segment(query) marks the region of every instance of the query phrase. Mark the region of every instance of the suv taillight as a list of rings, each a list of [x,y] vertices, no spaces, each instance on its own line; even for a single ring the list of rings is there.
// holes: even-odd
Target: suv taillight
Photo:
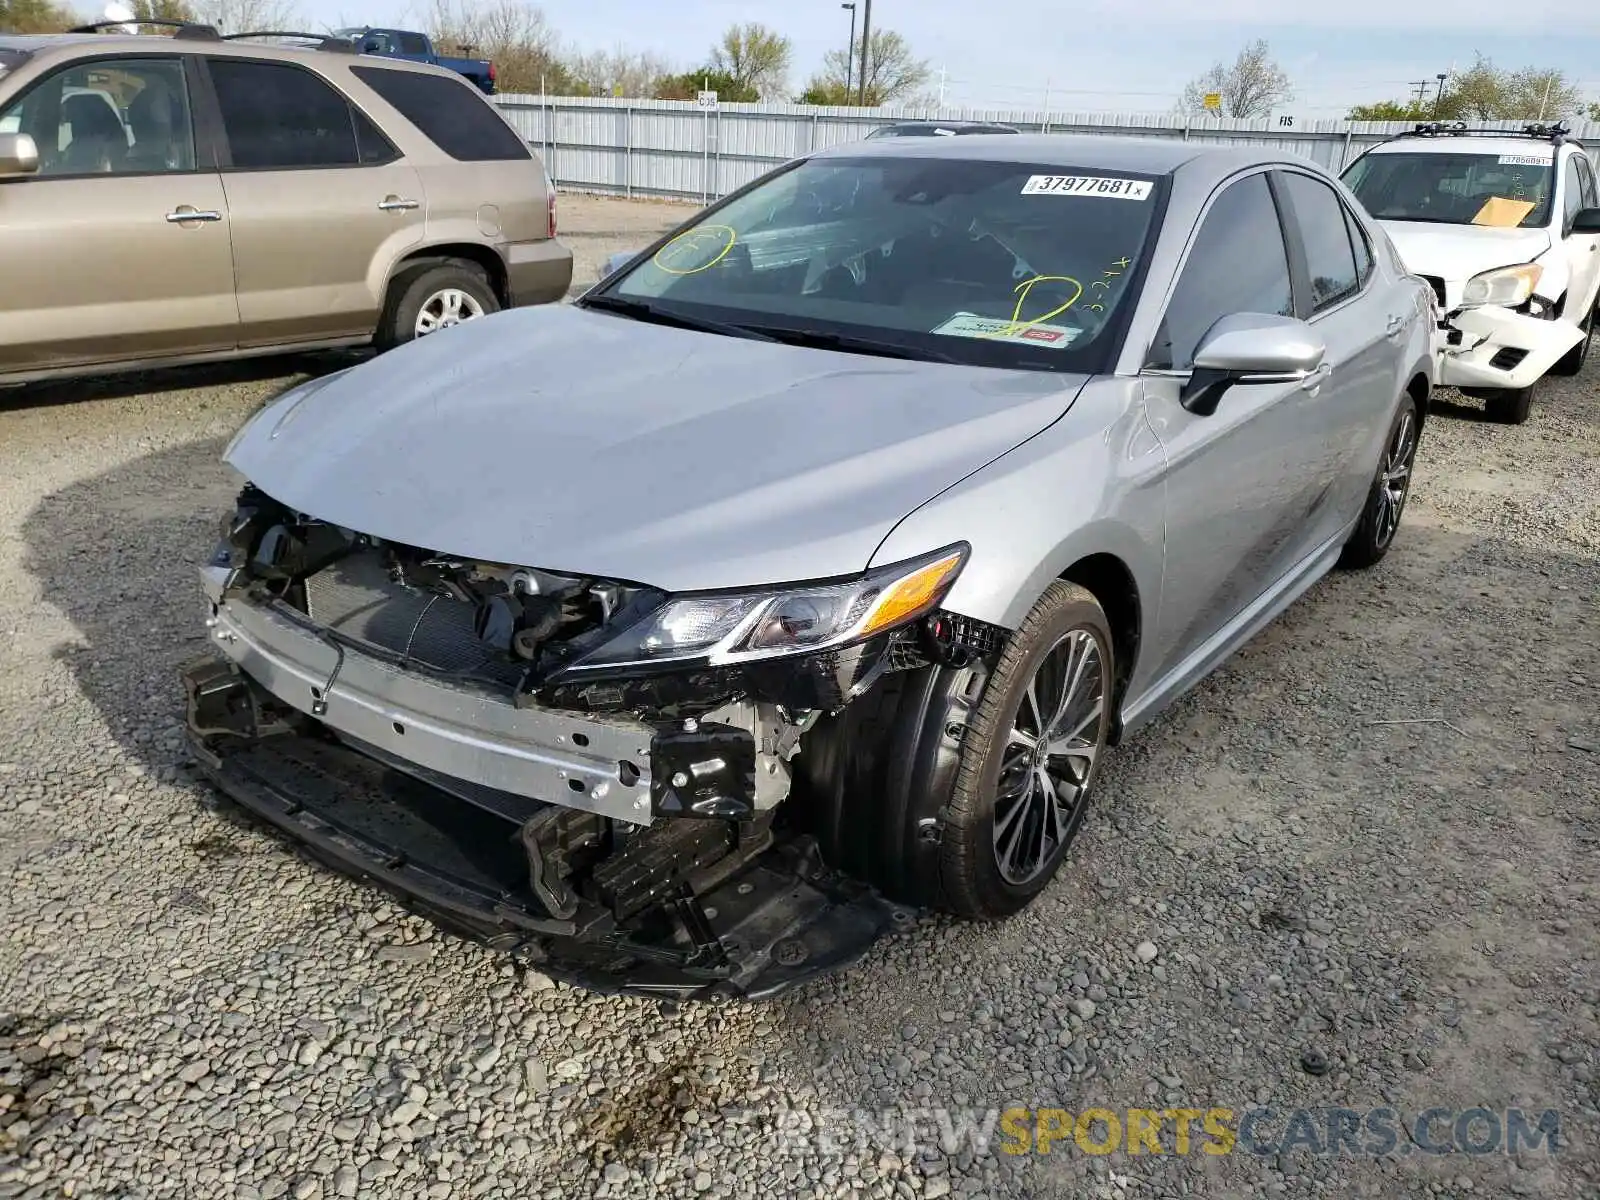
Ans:
[[[492,83],[497,81],[497,71],[494,63],[491,61],[488,66],[487,74],[490,81]]]
[[[557,235],[557,196],[554,183],[547,174],[547,238],[554,239]]]

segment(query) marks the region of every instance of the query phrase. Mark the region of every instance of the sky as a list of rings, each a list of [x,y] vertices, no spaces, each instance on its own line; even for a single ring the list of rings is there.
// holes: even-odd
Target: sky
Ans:
[[[1592,0],[1406,0],[1211,0],[1202,7],[1191,0],[873,0],[873,27],[896,29],[931,64],[949,105],[1039,110],[1048,100],[1052,111],[1170,111],[1185,83],[1219,59],[1231,60],[1246,41],[1262,37],[1294,83],[1295,95],[1281,110],[1309,116],[1340,116],[1351,104],[1415,95],[1415,82],[1470,65],[1480,52],[1502,67],[1562,68],[1590,100],[1600,99],[1600,4]],[[827,52],[848,42],[851,15],[834,0],[543,0],[539,5],[566,46],[584,49],[647,49],[685,67],[700,63],[721,31],[734,21],[759,20],[791,38],[795,50],[791,83],[799,90]],[[297,6],[319,23],[426,24],[427,0],[298,0]]]

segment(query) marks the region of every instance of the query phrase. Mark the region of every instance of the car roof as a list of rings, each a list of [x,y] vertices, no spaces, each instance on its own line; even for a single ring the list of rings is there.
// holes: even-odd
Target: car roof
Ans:
[[[930,139],[868,139],[819,150],[813,157],[933,157],[979,161],[1022,162],[1072,169],[1122,170],[1154,175],[1170,174],[1184,168],[1186,174],[1212,173],[1219,179],[1249,166],[1277,164],[1320,170],[1311,160],[1269,148],[1216,145],[1153,137],[1039,134],[975,135],[954,138]]]
[[[881,129],[944,129],[959,132],[965,132],[983,130],[1010,133],[1019,132],[1010,126],[995,122],[968,120],[946,121],[923,119],[890,121],[878,127]]]
[[[316,44],[275,40],[269,33],[235,38],[193,35],[184,38],[132,35],[120,32],[102,33],[71,32],[56,34],[0,36],[0,50],[17,50],[39,58],[69,57],[80,54],[87,48],[94,54],[124,54],[130,51],[151,53],[153,41],[161,45],[158,52],[278,58],[306,63],[327,63],[331,60],[460,78],[455,72],[433,64],[395,58],[358,55],[353,49],[341,50],[320,49]],[[334,39],[335,35],[309,35]]]

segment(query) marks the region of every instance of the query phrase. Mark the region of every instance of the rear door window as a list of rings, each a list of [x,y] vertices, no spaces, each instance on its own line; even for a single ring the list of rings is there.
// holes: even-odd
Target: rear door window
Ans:
[[[499,161],[531,158],[529,147],[470,83],[462,79],[422,72],[361,65],[352,67],[353,74],[392,106],[447,155],[459,161]]]
[[[341,93],[313,72],[289,64],[217,57],[208,61],[234,170],[297,169],[354,166],[364,161],[358,138],[355,110]]]
[[[1306,175],[1286,171],[1280,176],[1293,209],[1305,251],[1312,296],[1313,312],[1319,312],[1343,301],[1359,291],[1362,277],[1358,267],[1343,204],[1331,187]]]

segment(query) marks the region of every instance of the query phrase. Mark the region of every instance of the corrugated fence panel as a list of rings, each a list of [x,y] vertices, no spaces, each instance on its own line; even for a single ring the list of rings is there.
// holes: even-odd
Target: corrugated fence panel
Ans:
[[[1305,157],[1336,173],[1370,146],[1408,128],[1411,124],[1292,119],[1292,130],[1281,117],[1250,119],[1201,119],[1182,115],[953,109],[935,110],[869,109],[778,104],[725,104],[707,114],[693,102],[509,95],[494,98],[522,135],[534,147],[559,185],[569,191],[716,200],[791,158],[860,139],[887,121],[911,118],[1000,121],[1026,132],[1169,138],[1214,145],[1247,145]],[[1572,133],[1587,142],[1591,158],[1600,166],[1600,122],[1579,122]],[[1523,122],[1495,122],[1488,127],[1518,132]]]

